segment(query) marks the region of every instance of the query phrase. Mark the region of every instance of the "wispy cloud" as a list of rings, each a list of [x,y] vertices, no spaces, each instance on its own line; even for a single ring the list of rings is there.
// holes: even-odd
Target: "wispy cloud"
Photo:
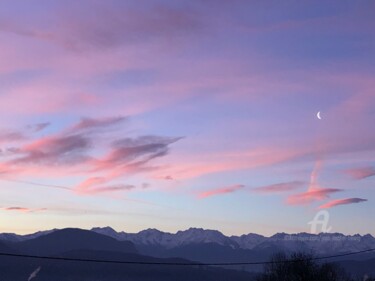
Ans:
[[[375,148],[375,135],[372,126],[375,105],[373,67],[368,58],[372,53],[374,18],[366,5],[359,7],[354,3],[334,9],[340,1],[323,11],[314,5],[270,5],[261,1],[252,7],[244,1],[217,1],[214,8],[211,1],[183,1],[177,5],[172,1],[157,0],[149,4],[139,1],[55,1],[50,5],[19,5],[10,0],[0,4],[0,26],[2,42],[0,56],[0,108],[2,125],[12,128],[23,122],[52,121],[49,128],[43,123],[8,131],[1,138],[0,175],[38,186],[37,180],[48,184],[33,189],[43,193],[43,187],[71,186],[75,192],[104,194],[132,190],[131,186],[150,181],[154,189],[189,185],[191,179],[200,186],[216,188],[209,182],[219,175],[232,183],[241,183],[246,173],[277,184],[245,189],[264,194],[284,192],[292,204],[305,204],[316,201],[319,206],[340,190],[316,180],[318,171],[313,175],[308,188],[300,190],[297,183],[271,181],[283,172],[292,173],[294,167],[302,168],[321,152],[327,160],[327,170],[324,179],[334,183],[331,172],[347,163],[337,163],[346,157],[358,163],[363,154],[369,159]],[[354,177],[359,179],[371,176],[373,171],[354,172]],[[241,189],[223,188],[216,194],[241,193]],[[130,120],[122,114],[134,116],[136,126],[128,135]],[[193,135],[185,142],[172,139],[184,133]],[[313,114],[322,109],[323,119],[320,123]],[[155,200],[169,200],[168,193],[166,197],[154,196]],[[207,52],[207,46],[214,46],[214,52]],[[290,179],[300,179],[294,175],[283,175]],[[263,18],[264,11],[268,11],[271,17]],[[87,116],[70,123],[77,116]],[[171,151],[181,144],[176,154]],[[21,13],[26,16],[21,19],[16,17]],[[156,137],[142,136],[155,133]],[[280,31],[285,39],[280,41]],[[322,147],[316,148],[317,140]],[[24,184],[11,184],[16,187]]]
[[[91,177],[86,179],[78,185],[75,189],[76,191],[81,192],[85,192],[89,190],[90,188],[107,183],[110,180],[104,177]]]
[[[110,184],[109,183],[115,178],[97,177],[92,177],[87,179],[81,183],[74,189],[77,193],[84,194],[96,194],[109,192],[124,191],[129,191],[137,188],[137,185],[119,183],[115,184],[116,183]],[[143,189],[148,187],[146,186],[148,185],[143,184],[139,187]]]
[[[26,138],[26,136],[22,133],[17,131],[9,130],[2,130],[4,131],[0,131],[0,143],[7,143],[17,141],[25,140]]]
[[[30,209],[29,208],[21,207],[4,207],[6,208],[2,208],[2,210],[9,211],[14,211],[25,212],[29,212]]]
[[[357,198],[349,198],[345,199],[341,199],[333,200],[327,203],[320,206],[319,205],[319,209],[323,209],[335,207],[335,206],[351,204],[358,203],[362,203],[368,201],[367,199]]]
[[[1,210],[8,211],[13,211],[25,213],[42,212],[47,210],[47,208],[31,208],[16,206],[13,206],[9,207],[5,207],[1,208]]]
[[[126,121],[128,117],[124,117],[121,116],[117,117],[97,118],[83,118],[76,124],[72,126],[71,131],[75,132],[79,132],[92,130],[96,130],[107,129],[116,125],[118,125]]]
[[[158,170],[154,178],[163,178],[167,175],[172,175],[173,178],[180,180],[185,180],[191,178],[196,178],[204,175],[236,170],[251,169],[270,166],[298,159],[307,153],[297,148],[283,149],[273,146],[261,146],[250,150],[235,150],[223,151],[212,154],[204,152],[198,155],[194,155],[186,154],[178,159],[174,159],[174,166],[165,167],[160,171]],[[159,175],[163,172],[163,176]]]
[[[19,149],[18,153],[19,157],[15,158],[12,162],[18,164],[29,164],[60,165],[68,164],[70,165],[75,163],[84,161],[87,159],[87,155],[85,154],[90,147],[90,139],[89,139],[83,135],[67,135],[65,136],[55,136],[42,138],[25,145]]]
[[[143,136],[136,138],[125,138],[113,142],[111,151],[103,158],[93,162],[96,170],[104,170],[116,168],[129,168],[141,165],[143,166],[153,159],[168,155],[170,145],[182,139],[181,137],[177,137],[173,138],[169,137],[151,136]]]
[[[315,163],[314,167],[310,175],[310,180],[308,188],[306,192],[290,195],[287,199],[287,204],[292,205],[303,205],[312,203],[316,201],[320,201],[330,197],[330,195],[334,193],[341,192],[343,189],[333,188],[324,188],[319,185],[318,180],[319,175],[323,164],[319,158]]]
[[[112,185],[108,185],[95,187],[92,189],[90,189],[88,193],[92,193],[93,194],[109,192],[122,191],[129,191],[135,189],[136,187],[135,185],[125,184],[114,184]]]
[[[148,183],[145,183],[145,182],[141,184],[141,187],[144,189],[150,188],[152,186]]]
[[[116,5],[110,2],[95,2],[90,5],[91,9],[96,13],[96,19],[92,18],[86,11],[85,5],[66,5],[64,10],[58,12],[49,9],[49,13],[54,13],[56,20],[59,24],[55,26],[45,27],[41,30],[35,26],[22,26],[11,21],[2,21],[0,28],[1,31],[15,34],[53,43],[72,51],[84,51],[110,49],[124,45],[147,42],[151,39],[167,40],[172,36],[176,36],[184,34],[184,37],[190,34],[193,35],[201,30],[202,26],[196,17],[197,11],[193,11],[187,4],[180,7],[172,7],[161,2],[152,4],[145,8],[135,8],[125,2],[116,2]],[[138,34],[142,34],[141,38]]]
[[[96,11],[97,16],[95,20],[82,10],[79,13],[77,9],[66,10],[65,17],[60,18],[61,22],[60,28],[54,31],[54,38],[46,38],[71,50],[99,50],[137,43],[147,42],[151,39],[156,38],[163,40],[167,40],[172,36],[194,34],[199,31],[198,27],[199,25],[195,16],[196,12],[192,11],[188,7],[174,8],[160,3],[151,5],[146,9],[135,9],[124,2],[116,5],[109,3],[104,4],[99,2],[90,7]],[[64,19],[69,17],[70,21]],[[100,20],[101,24],[97,24]],[[138,36],[142,33],[142,37]]]
[[[344,170],[344,173],[352,177],[353,178],[358,180],[363,179],[370,177],[375,176],[375,168],[373,167],[364,167],[360,168],[356,168]]]
[[[209,191],[201,192],[198,196],[198,198],[205,198],[214,196],[227,194],[236,192],[246,187],[244,186],[246,185],[239,184],[235,184],[237,185],[233,185],[219,188],[210,190]]]
[[[43,122],[45,123],[40,123],[28,125],[27,128],[34,132],[39,132],[43,130],[49,126],[50,126],[50,123],[48,122]]]
[[[269,194],[286,192],[295,190],[303,187],[305,183],[306,182],[298,181],[290,181],[292,182],[288,182],[275,184],[264,186],[253,188],[252,187],[251,191],[259,193]]]
[[[2,157],[0,163],[0,173],[4,175],[3,180],[41,186],[70,190],[71,188],[56,184],[47,184],[24,180],[25,176],[34,176],[42,170],[51,177],[73,174],[87,179],[71,189],[77,192],[84,194],[102,193],[114,191],[128,191],[136,187],[131,184],[125,184],[121,182],[124,176],[131,174],[145,172],[156,168],[148,165],[152,160],[166,156],[170,151],[170,145],[180,140],[182,137],[167,137],[151,135],[119,138],[118,135],[123,135],[122,126],[128,117],[108,117],[106,118],[84,118],[75,124],[52,134],[41,137],[33,136],[29,139],[24,139],[18,147],[1,151]],[[18,139],[18,135],[6,134],[7,141]],[[42,129],[46,124],[34,127],[35,130]],[[93,173],[98,175],[93,177]]]
[[[320,201],[324,199],[329,198],[330,195],[334,193],[341,192],[342,190],[343,189],[329,188],[320,188],[315,190],[311,190],[301,193],[292,195],[287,198],[287,203],[291,205],[302,205],[311,203],[315,201]]]

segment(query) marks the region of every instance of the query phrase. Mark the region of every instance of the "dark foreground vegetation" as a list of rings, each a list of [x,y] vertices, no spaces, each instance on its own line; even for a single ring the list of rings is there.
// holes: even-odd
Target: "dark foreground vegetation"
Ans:
[[[257,281],[371,281],[375,280],[369,276],[352,276],[345,271],[345,269],[336,264],[324,262],[325,261],[315,260],[313,255],[300,252],[290,254],[289,256],[284,253],[279,253],[273,256],[270,263],[265,265],[264,271],[257,279]]]

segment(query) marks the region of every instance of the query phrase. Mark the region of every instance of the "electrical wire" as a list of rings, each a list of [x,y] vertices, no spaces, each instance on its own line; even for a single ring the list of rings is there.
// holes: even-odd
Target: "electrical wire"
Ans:
[[[313,257],[306,259],[293,259],[277,261],[269,261],[247,262],[238,262],[216,263],[210,263],[178,262],[153,262],[131,261],[110,260],[96,259],[75,258],[63,257],[42,256],[34,255],[19,254],[7,253],[0,253],[0,256],[5,256],[23,258],[43,259],[48,260],[68,261],[79,262],[105,263],[118,264],[144,265],[155,265],[178,266],[228,266],[251,265],[262,265],[271,264],[290,263],[308,261],[316,260],[329,259],[347,256],[370,252],[375,251],[375,248],[359,251],[346,253],[334,255],[317,257]]]

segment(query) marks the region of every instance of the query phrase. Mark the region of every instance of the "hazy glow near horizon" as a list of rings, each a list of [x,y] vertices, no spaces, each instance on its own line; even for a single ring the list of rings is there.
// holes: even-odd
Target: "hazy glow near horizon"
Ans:
[[[257,233],[268,235],[278,232],[309,232],[309,223],[319,209],[329,210],[332,232],[375,234],[375,225],[370,215],[375,213],[374,199],[375,189],[375,92],[374,1],[299,2],[295,1],[184,1],[160,0],[147,3],[132,0],[88,1],[37,1],[1,1],[0,6],[0,209],[0,232],[28,233],[51,228],[108,226],[129,232],[152,228],[173,232],[191,227],[218,229],[226,234]],[[318,110],[325,114],[319,121]]]

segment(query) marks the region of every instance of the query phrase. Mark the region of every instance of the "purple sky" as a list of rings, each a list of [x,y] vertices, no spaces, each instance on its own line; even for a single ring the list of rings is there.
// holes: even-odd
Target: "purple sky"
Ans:
[[[171,232],[192,226],[217,229],[227,234],[255,232],[268,235],[278,232],[309,232],[308,223],[320,209],[328,209],[333,232],[375,234],[375,225],[369,214],[374,213],[375,177],[375,64],[374,1],[132,1],[59,1],[8,1],[0,3],[0,215],[0,232],[25,233],[49,228],[108,226],[130,232],[152,227]],[[321,111],[321,121],[315,115]]]

